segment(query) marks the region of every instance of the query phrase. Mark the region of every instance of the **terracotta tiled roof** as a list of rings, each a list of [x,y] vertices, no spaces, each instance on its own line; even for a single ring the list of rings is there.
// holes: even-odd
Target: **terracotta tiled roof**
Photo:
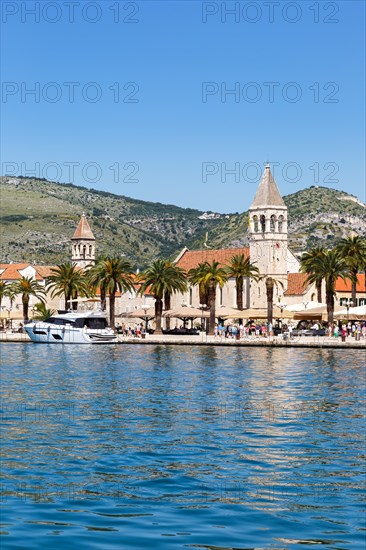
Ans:
[[[56,266],[34,266],[34,267],[38,273],[43,279],[51,275],[51,270],[56,268]]]
[[[15,281],[21,279],[23,275],[21,272],[28,267],[32,267],[36,271],[35,276],[36,281],[42,281],[49,275],[52,268],[57,266],[34,266],[28,263],[14,263],[12,264],[0,264],[0,268],[1,272],[0,277],[1,280]]]
[[[228,264],[232,256],[242,254],[246,257],[249,257],[249,247],[243,248],[220,249],[214,250],[202,250],[186,251],[178,261],[177,265],[187,271],[198,266],[201,263],[206,261],[210,263],[213,261],[218,261],[222,265]]]
[[[19,271],[24,269],[30,265],[31,264],[22,263],[18,263],[20,264],[0,264],[0,270],[2,270],[0,277],[2,280],[7,279],[11,280],[12,279],[16,279],[21,278]]]
[[[351,292],[351,281],[347,278],[345,282],[340,278],[339,277],[335,285],[335,290],[338,292]],[[356,291],[359,292],[366,292],[366,287],[365,274],[358,274],[357,279]]]
[[[305,281],[308,275],[305,273],[288,273],[288,284],[287,289],[284,293],[284,295],[301,295],[305,293],[309,285]]]
[[[95,292],[95,297],[99,297],[101,296],[100,289],[99,287],[98,287]],[[119,297],[123,294],[119,291],[116,291],[115,293],[115,297]],[[107,293],[107,298],[109,295],[109,293]]]
[[[92,232],[84,213],[83,213],[73,236],[72,239],[84,239],[95,240],[95,238]]]

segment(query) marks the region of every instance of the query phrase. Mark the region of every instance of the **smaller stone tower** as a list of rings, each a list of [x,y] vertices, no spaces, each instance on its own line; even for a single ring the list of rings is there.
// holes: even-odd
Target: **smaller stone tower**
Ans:
[[[95,238],[92,232],[84,212],[83,213],[78,225],[72,238],[72,263],[83,268],[87,266],[95,264]]]

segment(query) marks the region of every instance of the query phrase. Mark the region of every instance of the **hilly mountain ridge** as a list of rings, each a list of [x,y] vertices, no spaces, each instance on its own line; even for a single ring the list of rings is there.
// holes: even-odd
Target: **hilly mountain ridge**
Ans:
[[[185,245],[190,249],[202,249],[208,233],[207,244],[210,248],[224,248],[248,245],[248,213],[222,214],[158,203],[148,202],[70,184],[65,184],[30,178],[1,176],[0,180],[1,216],[2,223],[1,238],[1,262],[31,262],[41,264],[59,263],[70,258],[71,239],[81,214],[84,210],[95,235],[98,254],[125,254],[136,267],[144,268],[155,256],[174,258]],[[283,197],[288,209],[289,244],[293,252],[299,254],[316,243],[331,247],[343,236],[354,233],[366,237],[366,207],[355,197],[344,192],[322,187],[313,186]]]

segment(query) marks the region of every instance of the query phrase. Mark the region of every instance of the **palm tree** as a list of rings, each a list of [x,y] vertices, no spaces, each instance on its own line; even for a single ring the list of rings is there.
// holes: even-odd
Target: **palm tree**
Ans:
[[[362,238],[359,236],[354,236],[341,239],[337,248],[341,256],[345,261],[349,270],[349,278],[351,281],[351,288],[353,305],[355,306],[356,304],[357,276],[360,271],[365,271],[366,265],[366,239]]]
[[[177,282],[180,278],[182,284],[182,288],[181,292],[187,291],[186,273],[184,270],[168,260],[165,263],[166,267],[169,271],[170,275],[168,276],[172,279],[174,278]],[[171,310],[171,299],[172,291],[169,284],[166,288],[163,295],[164,304],[164,310]],[[168,316],[166,319],[166,329],[170,329],[170,319]]]
[[[47,278],[47,289],[52,289],[51,297],[59,296],[63,296],[65,301],[65,310],[71,303],[71,299],[76,300],[79,294],[86,296],[88,293],[88,287],[84,275],[85,275],[84,271],[69,261],[64,263],[59,265],[55,268],[51,268],[51,274]],[[72,308],[77,309],[77,302],[72,302]]]
[[[273,322],[273,300],[274,288],[280,286],[283,288],[283,283],[269,276],[262,276],[261,279],[265,279],[266,290],[267,300],[267,318],[268,324]]]
[[[163,303],[163,299],[166,292],[170,295],[179,292],[181,293],[187,291],[187,284],[185,271],[177,266],[163,259],[155,259],[147,269],[141,273],[139,279],[142,283],[139,290],[139,294],[143,295],[149,287],[149,292],[154,295],[155,301],[155,313],[156,323],[155,334],[161,334],[161,323]]]
[[[228,278],[234,277],[236,282],[236,300],[238,310],[243,310],[243,284],[244,278],[251,278],[257,281],[259,280],[259,269],[250,262],[250,258],[245,258],[243,254],[238,254],[240,255],[235,255],[231,258],[228,266],[227,267],[227,272]]]
[[[115,329],[115,299],[117,291],[124,292],[134,291],[134,282],[132,265],[129,261],[123,258],[111,257],[106,256],[88,271],[88,279],[93,281],[93,286],[99,286],[107,294],[109,294],[109,307],[110,325],[113,330]]]
[[[24,323],[28,322],[29,318],[28,316],[30,295],[43,300],[46,293],[45,289],[42,285],[32,278],[23,276],[20,280],[15,283],[16,294],[22,294],[23,314]]]
[[[19,294],[17,286],[17,283],[14,281],[8,285],[7,294],[9,298],[11,309],[13,306],[13,304],[17,295]]]
[[[322,284],[323,278],[317,271],[318,260],[323,257],[325,253],[325,249],[322,247],[314,247],[303,254],[300,261],[301,263],[300,271],[309,274],[313,275],[312,280],[315,285],[317,292],[317,300],[320,304],[322,301]]]
[[[34,309],[35,313],[33,316],[34,321],[35,320],[45,320],[54,315],[55,311],[49,308],[47,308],[46,304],[43,302],[39,302],[34,305]]]
[[[10,285],[5,281],[0,280],[0,311],[1,309],[2,301],[5,297],[9,297],[9,289]]]
[[[102,256],[97,260],[96,264],[90,267],[86,272],[87,276],[87,283],[89,288],[94,295],[99,287],[100,293],[101,310],[104,311],[106,310],[106,301],[107,295],[106,288],[104,283],[100,281],[100,276],[98,264],[107,258],[106,256]]]
[[[319,256],[313,267],[313,273],[309,274],[306,280],[308,282],[313,283],[320,277],[325,280],[326,290],[326,298],[328,321],[329,323],[333,323],[334,309],[335,285],[338,278],[346,279],[348,274],[348,270],[346,262],[341,256],[338,250],[327,250],[323,255]]]
[[[1,310],[2,300],[7,297],[10,297],[10,294],[9,289],[10,285],[5,281],[0,281],[0,312]]]
[[[195,279],[196,283],[203,288],[207,289],[208,300],[208,304],[210,308],[210,312],[208,334],[214,334],[215,321],[216,315],[216,290],[217,286],[223,287],[228,278],[226,267],[219,267],[219,262],[213,260],[212,263],[205,262],[199,266],[200,270],[198,275],[191,278],[192,283]]]
[[[203,305],[208,303],[208,288],[205,282],[206,264],[208,262],[202,262],[196,267],[189,270],[188,275],[188,280],[193,286],[198,285],[199,291],[199,303]]]

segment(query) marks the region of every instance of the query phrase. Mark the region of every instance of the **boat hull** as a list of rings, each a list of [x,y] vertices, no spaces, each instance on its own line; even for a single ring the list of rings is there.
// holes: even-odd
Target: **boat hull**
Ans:
[[[26,325],[24,328],[33,343],[72,344],[114,344],[118,342],[118,338],[111,329],[95,330],[87,330],[65,326],[67,327],[46,326],[41,323]]]

